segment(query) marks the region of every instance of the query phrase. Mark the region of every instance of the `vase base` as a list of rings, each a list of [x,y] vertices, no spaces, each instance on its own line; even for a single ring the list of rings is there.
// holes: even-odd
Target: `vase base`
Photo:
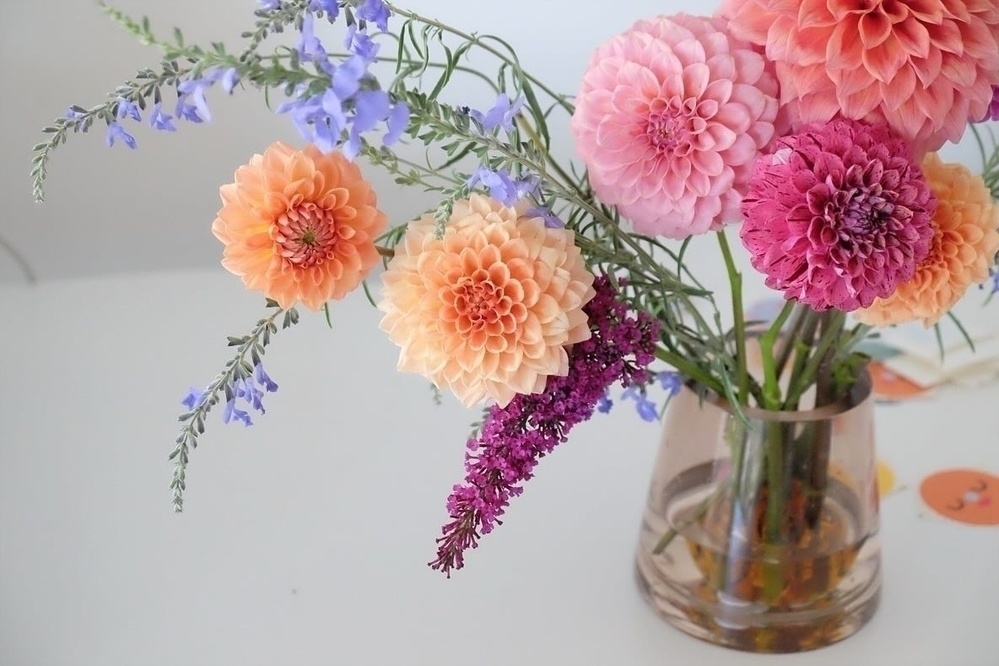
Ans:
[[[856,633],[873,617],[881,600],[880,572],[871,578],[866,589],[856,590],[853,598],[824,606],[787,612],[761,611],[737,600],[716,599],[712,602],[691,598],[681,590],[671,589],[664,591],[661,585],[654,587],[645,575],[640,556],[635,565],[635,578],[639,590],[651,608],[671,625],[689,635],[712,644],[746,652],[771,653],[805,652],[836,643]]]

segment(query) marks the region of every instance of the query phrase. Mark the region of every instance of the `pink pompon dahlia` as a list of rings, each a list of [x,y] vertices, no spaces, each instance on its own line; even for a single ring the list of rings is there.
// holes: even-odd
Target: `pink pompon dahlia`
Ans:
[[[856,311],[854,317],[862,323],[881,326],[920,320],[927,327],[932,326],[963,297],[970,285],[987,280],[999,246],[999,207],[993,202],[990,191],[981,177],[972,173],[964,165],[944,163],[936,153],[929,153],[923,161],[922,167],[927,181],[938,202],[933,218],[933,237],[929,253],[920,263],[913,278],[899,285],[894,293],[886,298],[879,298],[868,308]]]
[[[299,302],[313,310],[319,310],[328,300],[341,298],[357,287],[380,259],[374,240],[387,227],[387,216],[377,208],[376,195],[356,165],[338,153],[324,154],[311,145],[300,151],[277,141],[236,171],[234,182],[219,188],[223,204],[212,226],[213,233],[225,246],[222,264],[231,272],[241,277],[247,288],[260,291],[286,309]]]
[[[725,0],[720,10],[734,35],[766,48],[767,57],[775,62],[783,103],[795,101],[802,122],[827,122],[838,114],[848,118],[887,123],[897,135],[911,142],[917,156],[960,138],[968,122],[983,119],[992,99],[992,86],[999,84],[999,4],[993,0],[863,0]]]
[[[548,376],[565,376],[569,367],[566,346],[586,340],[590,334],[583,306],[594,296],[593,274],[588,271],[571,230],[547,228],[543,217],[521,215],[520,211],[475,193],[469,199],[456,202],[442,238],[437,236],[433,213],[410,224],[383,276],[383,297],[378,307],[385,313],[380,326],[401,349],[398,364],[399,371],[421,373],[442,389],[450,389],[466,407],[490,397],[503,407],[517,395],[542,392]]]
[[[757,160],[749,190],[741,206],[746,219],[739,233],[755,268],[766,275],[766,285],[818,310],[833,308],[848,312],[869,305],[877,298],[890,296],[899,284],[909,280],[928,252],[933,235],[931,217],[936,203],[918,166],[912,160],[906,143],[892,136],[886,127],[840,119],[827,124],[811,124],[777,142],[772,153]]]
[[[778,111],[776,79],[767,71],[767,62],[751,45],[732,39],[724,29],[725,21],[681,14],[641,21],[596,50],[585,73],[570,125],[578,153],[587,166],[590,183],[599,199],[616,207],[639,233],[682,239],[739,219],[739,203],[748,183],[752,162],[774,138],[774,124]]]

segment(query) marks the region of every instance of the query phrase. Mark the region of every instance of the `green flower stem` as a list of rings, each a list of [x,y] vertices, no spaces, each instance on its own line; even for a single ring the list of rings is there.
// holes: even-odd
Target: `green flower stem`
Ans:
[[[662,347],[656,347],[656,357],[672,366],[678,372],[685,377],[713,391],[719,395],[725,395],[724,387],[720,381],[708,373],[695,362]]]
[[[807,306],[801,306],[806,309],[803,311],[798,335],[787,340],[789,354],[793,352],[794,356],[788,379],[788,395],[781,406],[781,409],[796,409],[798,404],[790,399],[791,388],[797,383],[798,379],[804,371],[808,358],[808,352],[814,344],[818,323],[818,313]]]
[[[763,375],[763,383],[762,392],[764,400],[762,405],[764,409],[773,410],[779,408],[781,397],[781,391],[779,383],[779,372],[774,355],[774,348],[784,324],[795,308],[795,301],[787,301],[776,318],[766,332],[760,336],[759,341],[761,352]]]
[[[742,276],[736,267],[724,229],[716,233],[730,283],[736,348],[738,399],[740,405],[747,405],[748,379],[746,348],[746,336],[742,294]]]
[[[442,172],[401,157],[396,153],[386,148],[378,149],[373,147],[366,141],[362,141],[361,153],[374,165],[382,167],[390,173],[406,179],[407,184],[419,184],[429,191],[446,191],[462,183],[459,179],[447,176]],[[420,174],[420,178],[414,178],[412,173],[406,173],[400,169],[399,165],[407,167]],[[439,179],[443,184],[432,183],[427,178]]]
[[[481,48],[521,73],[525,79],[545,93],[569,114],[574,113],[574,106],[567,101],[565,96],[557,93],[541,81],[522,68],[516,58],[511,58],[514,49],[510,48],[510,54],[506,54],[487,43],[483,38],[477,35],[465,32],[436,20],[427,18],[415,12],[401,8],[390,2],[385,2],[386,7],[393,13],[451,34]],[[492,37],[498,41],[502,41]]]
[[[785,494],[787,490],[784,475],[784,428],[782,423],[777,421],[767,421],[763,423],[764,430],[767,486],[765,511],[763,577],[764,600],[772,605],[780,595],[783,589],[783,575],[779,550],[784,540],[783,529],[785,509]]]
[[[787,398],[784,405],[784,409],[795,408],[804,392],[814,383],[821,364],[831,362],[831,357],[827,359],[827,353],[834,349],[836,344],[842,335],[846,318],[845,313],[837,310],[829,310],[817,315],[822,324],[821,335],[818,342],[812,349],[812,353],[804,367],[797,377],[792,377],[792,383],[788,390]]]
[[[775,373],[778,379],[782,376],[788,361],[795,346],[795,341],[800,339],[802,335],[802,329],[808,317],[809,307],[793,301],[788,301],[793,303],[793,311],[792,322],[788,328],[787,334],[781,338],[778,330],[778,337],[781,341],[780,349],[775,362]]]

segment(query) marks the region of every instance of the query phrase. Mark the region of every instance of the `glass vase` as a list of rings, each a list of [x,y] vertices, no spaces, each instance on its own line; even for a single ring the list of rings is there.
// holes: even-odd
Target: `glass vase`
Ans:
[[[861,628],[877,609],[880,591],[879,513],[874,444],[873,403],[870,378],[866,371],[838,402],[807,410],[771,411],[747,408],[739,419],[723,399],[689,385],[673,398],[664,418],[661,446],[652,476],[636,557],[636,581],[649,604],[671,624],[694,636],[716,644],[751,652],[794,652],[817,648],[844,639]]]

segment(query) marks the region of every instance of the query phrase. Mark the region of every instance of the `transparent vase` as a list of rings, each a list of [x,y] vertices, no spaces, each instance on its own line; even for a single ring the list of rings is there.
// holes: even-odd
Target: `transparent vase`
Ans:
[[[694,636],[719,645],[752,652],[794,652],[817,648],[846,638],[862,627],[877,609],[880,591],[879,513],[876,470],[873,404],[870,379],[866,371],[838,402],[810,409],[791,411],[744,410],[745,418],[738,418],[724,400],[689,385],[673,398],[664,419],[661,446],[652,476],[636,557],[636,581],[649,604],[671,624]]]

